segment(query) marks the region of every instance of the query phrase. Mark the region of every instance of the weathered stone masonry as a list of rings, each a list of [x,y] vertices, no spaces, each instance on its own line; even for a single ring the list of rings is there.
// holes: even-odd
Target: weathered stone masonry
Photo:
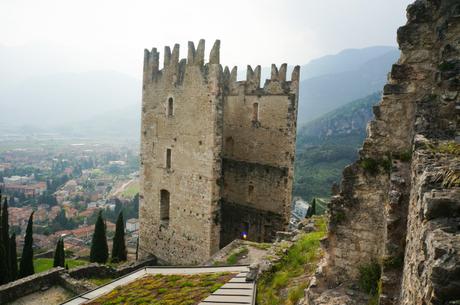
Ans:
[[[246,232],[250,240],[265,241],[271,240],[274,231],[284,229],[288,222],[292,188],[298,94],[299,67],[295,67],[290,81],[286,80],[286,63],[278,70],[273,64],[271,79],[266,81],[264,87],[260,89],[260,66],[253,70],[248,66],[247,81],[236,81],[237,70],[221,67],[219,55],[220,42],[216,41],[210,53],[209,62],[204,63],[204,40],[200,40],[197,49],[190,41],[187,59],[179,60],[179,45],[175,45],[172,52],[166,46],[164,57],[164,68],[159,70],[159,54],[156,49],[145,51],[142,114],[141,161],[140,252],[145,256],[152,254],[170,263],[185,264],[203,262],[219,249]]]
[[[448,175],[460,176],[459,154],[441,147],[458,145],[460,138],[460,103],[459,99],[460,69],[460,0],[418,0],[407,8],[408,23],[397,31],[402,56],[393,66],[380,104],[374,108],[375,119],[368,125],[368,136],[360,153],[360,160],[344,170],[340,193],[333,198],[330,207],[330,224],[328,238],[325,242],[326,260],[306,296],[306,304],[365,304],[356,300],[357,293],[348,293],[347,289],[356,288],[360,267],[373,261],[381,266],[379,304],[457,304],[460,300],[460,190],[458,184],[445,184]]]

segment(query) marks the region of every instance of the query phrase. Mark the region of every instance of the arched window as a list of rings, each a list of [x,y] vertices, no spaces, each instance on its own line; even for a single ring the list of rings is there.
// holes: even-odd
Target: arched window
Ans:
[[[165,191],[164,189],[160,191],[160,218],[161,224],[165,225],[166,227],[169,223],[170,217],[170,194],[166,189]]]
[[[253,106],[253,115],[252,120],[256,122],[259,121],[259,103],[254,103]]]
[[[174,114],[174,101],[172,97],[171,96],[168,100],[167,111],[167,115],[168,117],[172,117]]]

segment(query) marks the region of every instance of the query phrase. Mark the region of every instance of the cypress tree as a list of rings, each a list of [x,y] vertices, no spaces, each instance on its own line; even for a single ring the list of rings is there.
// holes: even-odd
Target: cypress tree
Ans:
[[[125,237],[123,216],[122,212],[120,212],[117,219],[116,226],[115,235],[113,241],[112,256],[111,261],[115,263],[118,262],[127,260],[127,252],[125,242]]]
[[[17,253],[16,250],[16,234],[14,233],[11,235],[9,248],[10,264],[10,279],[11,281],[15,281],[17,279],[18,275]]]
[[[316,215],[316,198],[313,198],[312,203],[312,208],[311,206],[312,212],[311,214],[314,215]]]
[[[53,263],[53,267],[60,267],[58,266],[64,267],[63,261],[62,258],[63,246],[63,242],[62,238],[59,238],[57,242],[56,247],[54,254]]]
[[[9,282],[8,269],[8,261],[3,258],[6,256],[5,251],[3,244],[0,244],[0,285],[5,284]]]
[[[95,230],[93,235],[90,253],[90,262],[106,263],[109,255],[108,252],[108,248],[106,236],[106,230],[104,222],[102,216],[102,211],[100,211],[95,225]]]
[[[33,216],[34,212],[32,212],[29,218],[28,224],[26,230],[24,245],[19,269],[19,277],[22,278],[34,274],[33,257]]]
[[[0,285],[7,283],[8,279],[6,275],[7,275],[7,268],[5,264],[4,263],[6,262],[5,257],[5,250],[3,246],[2,239],[1,241],[3,234],[2,226],[1,203],[2,199],[1,196],[1,192],[0,195]]]
[[[5,196],[4,201],[2,208],[1,226],[2,228],[1,237],[1,242],[3,246],[4,250],[4,255],[3,259],[7,261],[6,266],[7,266],[6,273],[6,277],[9,282],[10,278],[9,261],[10,261],[9,252],[10,247],[9,244],[9,229],[8,204],[7,199]]]
[[[138,260],[139,250],[139,237],[137,237],[136,244],[136,255],[135,253],[136,257],[136,261]]]
[[[61,239],[61,243],[60,256],[59,260],[61,268],[62,266],[63,268],[66,264],[65,263],[65,254],[64,243],[64,239]]]

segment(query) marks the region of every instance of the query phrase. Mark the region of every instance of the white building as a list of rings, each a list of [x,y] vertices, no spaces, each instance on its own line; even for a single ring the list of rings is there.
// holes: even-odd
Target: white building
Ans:
[[[34,180],[34,176],[32,174],[30,177],[26,176],[18,176],[4,177],[4,183],[5,185],[18,184],[27,184],[33,181]]]
[[[311,207],[311,206],[309,203],[302,199],[296,199],[294,203],[293,216],[299,219],[303,219],[306,217],[308,212]]]
[[[126,223],[126,230],[129,232],[131,232],[139,230],[139,220],[134,218],[130,218],[132,219],[128,219]]]

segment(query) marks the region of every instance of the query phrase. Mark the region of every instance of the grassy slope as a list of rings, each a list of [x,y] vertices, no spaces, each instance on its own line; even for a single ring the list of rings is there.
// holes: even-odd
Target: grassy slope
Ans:
[[[45,271],[49,269],[53,268],[53,259],[49,258],[38,258],[34,259],[34,265],[35,273],[37,273]],[[88,261],[70,259],[66,259],[65,263],[69,265],[69,269],[80,266],[88,264]]]
[[[303,296],[304,290],[308,284],[308,278],[313,273],[322,254],[320,248],[320,240],[326,235],[326,221],[325,217],[316,217],[315,221],[316,225],[317,231],[305,234],[290,248],[288,252],[280,262],[274,266],[272,272],[264,275],[258,282],[258,287],[257,304],[262,305],[294,305]]]

